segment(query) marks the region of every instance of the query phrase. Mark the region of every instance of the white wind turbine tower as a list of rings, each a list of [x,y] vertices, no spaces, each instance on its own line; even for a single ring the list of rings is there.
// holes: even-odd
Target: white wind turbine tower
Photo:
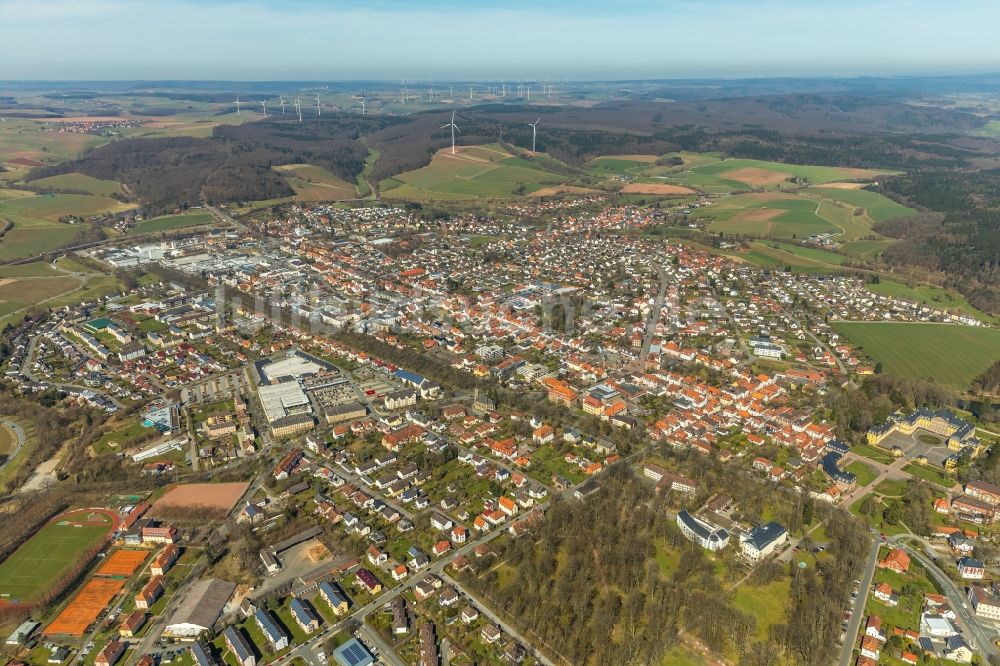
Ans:
[[[366,99],[365,97],[361,97],[360,101],[361,105],[362,113],[363,117],[365,114],[365,103]]]
[[[531,85],[527,86],[527,101],[530,101],[530,86]]]
[[[240,100],[238,96],[235,101],[236,106],[238,115],[241,115],[240,106]]]
[[[265,119],[267,118],[266,109],[266,100],[261,100],[262,107],[263,111],[263,115]]]
[[[295,106],[298,116],[300,124],[302,122],[301,103],[300,98],[296,98],[295,102]]]
[[[533,123],[528,123],[532,128],[532,153],[536,153],[536,145],[537,125],[540,121],[540,117]]]
[[[319,95],[316,95],[317,111],[317,115],[321,115],[321,108],[320,99]]]
[[[453,111],[451,122],[447,124],[441,126],[441,128],[451,128],[451,154],[454,155],[455,153],[455,132],[457,131],[461,132],[457,127],[455,123],[455,111]]]
[[[285,115],[285,106],[286,102],[283,97],[279,97],[279,100],[281,108],[282,115]]]

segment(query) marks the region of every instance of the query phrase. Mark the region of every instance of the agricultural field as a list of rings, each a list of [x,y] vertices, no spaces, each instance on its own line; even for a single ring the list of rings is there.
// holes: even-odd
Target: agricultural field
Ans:
[[[49,300],[71,292],[79,287],[80,281],[77,277],[63,276],[53,276],[49,277],[32,277],[16,278],[0,277],[0,316],[6,316],[33,305],[45,305]]]
[[[875,240],[863,240],[851,241],[843,244],[839,249],[845,254],[862,258],[871,259],[877,259],[881,257],[882,252],[896,241],[892,239],[887,239],[881,240],[877,239]]]
[[[0,260],[27,257],[68,245],[81,233],[83,227],[59,222],[60,218],[75,216],[85,218],[105,213],[130,210],[135,205],[125,204],[105,196],[70,194],[29,194],[16,190],[0,190],[0,221],[10,221],[15,225],[0,240]]]
[[[784,185],[794,178],[817,184],[848,180],[869,180],[891,172],[875,170],[789,164],[749,159],[726,159],[694,167],[690,169],[696,173],[712,175],[739,182],[752,187],[774,187]]]
[[[812,273],[826,273],[836,271],[845,259],[842,255],[826,250],[773,241],[750,242],[750,250],[739,250],[730,255],[761,267],[780,270],[790,268],[793,272]]]
[[[874,222],[879,222],[898,217],[913,215],[916,211],[876,192],[858,189],[845,189],[825,187],[812,187],[804,189],[805,193],[811,194],[836,201],[857,209],[863,209]]]
[[[1000,329],[944,324],[896,322],[837,322],[832,325],[838,332],[875,361],[882,363],[885,372],[912,378],[927,378],[962,389],[968,388],[973,380],[1000,357]]]
[[[835,240],[849,244],[862,238],[869,238],[852,252],[857,255],[878,253],[893,241],[873,239],[872,225],[881,220],[908,214],[913,211],[879,194],[862,190],[818,188],[737,194],[716,200],[711,206],[704,207],[694,212],[692,217],[709,220],[708,231],[728,234],[780,238],[804,238],[816,234],[832,234]]]
[[[127,231],[127,235],[135,235],[173,230],[186,227],[210,224],[214,221],[214,217],[207,211],[196,210],[174,215],[167,215],[143,220]]]
[[[997,319],[982,312],[970,304],[962,295],[957,292],[932,285],[917,285],[912,287],[901,283],[883,280],[876,284],[867,284],[866,288],[876,294],[907,300],[917,303],[958,313],[969,315],[987,323],[994,323]]]
[[[543,156],[527,159],[513,155],[495,143],[483,146],[461,147],[454,156],[447,148],[438,152],[427,166],[395,176],[380,183],[382,197],[388,199],[455,200],[475,198],[506,198],[529,194],[544,187],[562,184],[568,179],[564,176],[546,170],[546,163],[555,162]]]
[[[121,184],[115,181],[99,179],[78,173],[71,173],[29,181],[31,186],[45,189],[60,190],[74,190],[97,196],[109,196],[122,193]]]
[[[273,167],[282,175],[295,191],[295,199],[301,201],[334,201],[358,198],[357,187],[339,178],[323,168],[307,164],[291,164]]]
[[[0,596],[13,599],[30,600],[45,591],[48,586],[57,581],[71,569],[83,552],[100,541],[113,527],[111,519],[102,514],[93,514],[102,520],[88,521],[82,527],[58,517],[41,529],[0,565]]]
[[[736,195],[722,199],[712,206],[700,209],[692,215],[696,218],[709,219],[708,230],[713,233],[782,238],[805,238],[812,235],[826,233],[837,233],[840,228],[817,215],[818,203],[791,194],[777,192]]]

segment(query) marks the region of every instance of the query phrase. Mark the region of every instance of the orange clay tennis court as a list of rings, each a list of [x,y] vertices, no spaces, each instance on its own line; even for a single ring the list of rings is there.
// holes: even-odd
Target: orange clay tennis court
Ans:
[[[125,580],[105,578],[94,578],[89,581],[45,630],[45,635],[56,635],[83,636],[87,629],[107,606],[125,584]]]
[[[97,575],[116,576],[131,576],[142,564],[148,556],[148,552],[140,550],[115,550],[97,571]]]

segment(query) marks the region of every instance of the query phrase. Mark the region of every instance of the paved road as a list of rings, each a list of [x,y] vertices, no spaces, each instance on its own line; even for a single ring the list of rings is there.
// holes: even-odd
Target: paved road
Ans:
[[[498,527],[442,558],[435,561],[425,569],[413,574],[401,585],[386,591],[364,606],[357,608],[346,618],[340,622],[327,628],[276,661],[261,663],[268,664],[276,664],[280,662],[289,661],[296,657],[300,657],[309,661],[313,661],[314,648],[342,629],[348,621],[353,620],[363,624],[366,616],[381,608],[393,598],[404,591],[413,588],[428,574],[432,573],[441,576],[448,565],[460,555],[469,555],[478,546],[493,540],[505,532],[504,528]],[[548,502],[538,505],[538,510],[543,510],[548,506]]]
[[[666,273],[660,266],[659,271],[659,289],[653,306],[650,312],[640,354],[638,357],[638,363],[640,368],[644,367],[653,340],[655,336],[657,325],[659,321],[662,310],[669,281]]]
[[[12,432],[14,440],[12,448],[7,454],[6,460],[0,466],[1,469],[12,460],[17,454],[26,441],[26,436],[22,428],[17,422],[7,419],[0,419],[0,423]]]
[[[379,650],[379,656],[381,661],[386,663],[390,666],[406,666],[405,662],[400,659],[395,653],[391,646],[383,639],[379,633],[366,623],[363,623],[359,632],[365,640]],[[442,654],[444,650],[444,642],[442,642]]]
[[[515,639],[544,666],[555,666],[555,664],[539,651],[535,650],[533,642],[525,638],[512,626],[506,622],[492,610],[489,604],[475,596],[445,573],[442,577],[447,582],[457,587],[467,596],[475,601],[476,605],[480,612],[501,628],[507,634],[511,636]]]
[[[990,663],[996,663],[1000,658],[1000,652],[994,642],[997,637],[997,631],[985,628],[975,616],[964,591],[956,585],[924,551],[931,552],[928,542],[912,534],[893,538],[892,543],[905,549],[907,553],[925,567],[938,584],[944,593],[965,629],[965,638],[973,649],[986,656]],[[911,542],[919,543],[924,548],[914,547]]]
[[[838,663],[838,666],[849,666],[853,657],[853,649],[856,644],[861,622],[865,615],[865,607],[872,582],[880,546],[879,538],[873,538],[869,556],[864,569],[858,595],[855,600]]]

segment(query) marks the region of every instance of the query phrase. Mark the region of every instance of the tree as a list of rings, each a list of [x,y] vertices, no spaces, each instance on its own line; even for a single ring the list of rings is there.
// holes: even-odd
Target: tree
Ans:
[[[813,521],[814,517],[815,505],[814,500],[810,497],[808,497],[803,504],[802,519],[802,525],[811,525]]]

